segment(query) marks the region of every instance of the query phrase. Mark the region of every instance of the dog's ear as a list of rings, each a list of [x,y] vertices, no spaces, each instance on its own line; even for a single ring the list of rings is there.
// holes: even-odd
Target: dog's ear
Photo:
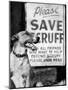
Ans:
[[[17,41],[19,38],[17,34],[15,35],[13,35],[11,39],[13,41]]]
[[[10,40],[10,44],[11,50],[11,52],[14,45],[15,42],[18,41],[18,36],[17,35],[13,35]]]

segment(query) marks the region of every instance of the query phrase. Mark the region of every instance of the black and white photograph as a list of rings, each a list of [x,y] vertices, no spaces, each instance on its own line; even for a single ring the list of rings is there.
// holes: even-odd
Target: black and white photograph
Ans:
[[[9,88],[12,89],[30,88],[43,87],[62,86],[66,86],[66,4],[48,3],[30,2],[29,2],[10,1],[9,2]]]

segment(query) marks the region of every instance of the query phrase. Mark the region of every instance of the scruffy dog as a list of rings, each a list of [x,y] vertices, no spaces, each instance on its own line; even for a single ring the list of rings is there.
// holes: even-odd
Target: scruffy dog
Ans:
[[[30,73],[30,66],[31,68],[29,61],[29,59],[27,53],[28,48],[34,51],[35,50],[37,50],[37,48],[34,44],[34,43],[38,43],[39,39],[38,37],[34,37],[34,35],[26,31],[22,31],[12,37],[12,40],[16,39],[18,40],[14,43],[13,48],[10,54],[10,71],[13,72],[13,77],[12,75],[11,79],[13,82],[16,88],[25,87],[30,87],[29,79]]]

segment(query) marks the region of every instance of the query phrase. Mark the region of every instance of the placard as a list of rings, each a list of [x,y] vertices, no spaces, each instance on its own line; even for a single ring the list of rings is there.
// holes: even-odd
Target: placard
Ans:
[[[26,8],[26,30],[32,33],[33,33],[40,38],[40,40],[38,44],[36,44],[36,45],[38,49],[38,50],[34,52],[30,50],[28,52],[30,62],[32,66],[61,66],[65,65],[65,6],[61,5],[53,4],[46,4],[30,3],[26,3],[25,10]]]

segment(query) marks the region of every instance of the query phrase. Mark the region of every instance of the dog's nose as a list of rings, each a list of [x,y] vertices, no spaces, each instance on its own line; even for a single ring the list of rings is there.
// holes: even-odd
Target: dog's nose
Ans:
[[[37,42],[41,41],[40,40],[40,37],[37,37]]]
[[[40,37],[36,37],[36,41],[33,43],[36,43],[34,44],[39,43],[40,39]]]

